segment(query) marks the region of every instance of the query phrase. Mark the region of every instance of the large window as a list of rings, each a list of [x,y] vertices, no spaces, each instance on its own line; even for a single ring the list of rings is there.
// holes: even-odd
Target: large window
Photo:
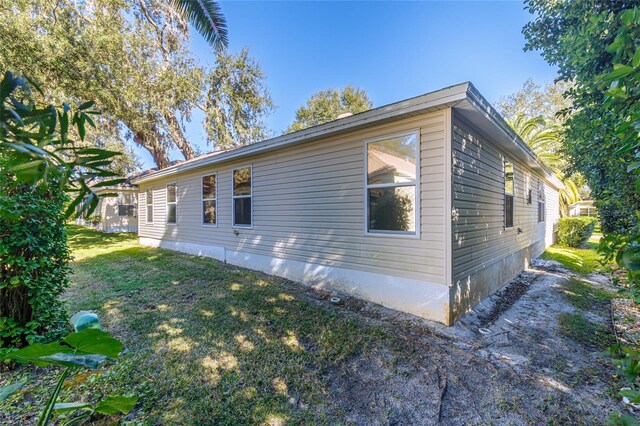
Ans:
[[[149,223],[153,223],[153,188],[150,188],[146,190],[146,222]]]
[[[172,183],[167,185],[166,190],[166,209],[167,213],[166,222],[169,224],[176,224],[177,220],[177,203],[176,184]]]
[[[545,222],[546,218],[546,213],[545,192],[545,188],[544,183],[540,182],[538,186],[538,222]]]
[[[366,145],[366,232],[372,234],[397,234],[416,235],[418,223],[417,213],[418,209],[418,159],[419,135],[417,131],[407,134],[368,141]]]
[[[252,227],[252,171],[251,167],[242,168],[233,170],[233,194],[232,192],[233,206],[232,212],[233,220],[233,226],[240,227]]]
[[[120,193],[117,198],[118,214],[119,217],[135,217],[135,194],[127,193]]]
[[[505,161],[504,164],[504,198],[505,202],[504,215],[505,219],[504,222],[505,228],[509,228],[513,227],[514,205],[514,168],[512,163]]]
[[[202,176],[202,209],[203,225],[216,225],[217,223],[216,211],[217,207],[217,177],[215,173],[214,175]]]

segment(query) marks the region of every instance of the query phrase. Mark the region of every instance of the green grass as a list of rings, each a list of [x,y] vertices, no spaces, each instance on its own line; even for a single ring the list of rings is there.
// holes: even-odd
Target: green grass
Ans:
[[[609,301],[615,297],[613,294],[601,288],[595,287],[583,281],[573,278],[571,278],[562,285],[565,298],[573,305],[582,310],[593,310],[599,307],[609,308]]]
[[[584,248],[576,248],[554,245],[547,248],[541,257],[542,259],[555,261],[561,264],[570,271],[584,275],[597,272],[603,269],[600,263],[601,257],[597,252],[597,248],[600,235],[594,234]]]
[[[583,315],[579,313],[563,313],[558,316],[560,328],[560,333],[583,345],[604,351],[615,343],[615,337],[610,329],[606,325],[597,323],[590,321]]]
[[[281,279],[223,264],[215,260],[138,246],[135,235],[106,235],[84,228],[69,226],[69,240],[75,257],[73,283],[66,297],[71,311],[93,310],[99,313],[106,329],[125,343],[126,352],[116,365],[87,377],[72,378],[60,401],[91,400],[102,394],[132,394],[140,397],[139,407],[127,418],[146,424],[232,424],[337,423],[345,415],[331,400],[328,381],[333,367],[351,357],[365,353],[372,345],[393,346],[394,340],[379,328],[345,314],[343,309],[315,300],[301,287]],[[27,393],[21,393],[0,404],[0,412],[5,412],[14,423],[23,423],[35,413],[49,390],[44,384],[53,382],[55,370],[27,369],[15,373],[17,377],[37,377],[41,386]]]

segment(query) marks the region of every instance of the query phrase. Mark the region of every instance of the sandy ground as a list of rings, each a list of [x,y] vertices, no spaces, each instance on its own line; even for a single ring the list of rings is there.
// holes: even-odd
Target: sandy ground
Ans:
[[[452,327],[445,327],[373,305],[346,298],[343,306],[348,310],[380,325],[402,338],[403,347],[392,350],[377,348],[367,356],[354,359],[329,374],[333,403],[346,408],[347,422],[358,424],[434,424],[455,425],[478,424],[512,424],[517,425],[540,424],[605,424],[612,410],[630,414],[630,407],[622,404],[615,395],[620,385],[607,355],[564,336],[559,332],[558,314],[580,311],[563,298],[561,284],[572,275],[553,262],[538,261],[531,270],[524,272],[498,293],[490,297]],[[591,320],[612,326],[609,309],[581,313]],[[605,276],[589,276],[589,280],[593,286],[609,287]]]

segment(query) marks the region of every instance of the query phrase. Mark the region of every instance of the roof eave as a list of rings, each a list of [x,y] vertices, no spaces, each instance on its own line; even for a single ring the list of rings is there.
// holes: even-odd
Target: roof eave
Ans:
[[[453,106],[467,98],[467,90],[471,83],[463,83],[413,98],[367,111],[293,133],[287,134],[239,148],[197,161],[177,165],[149,174],[132,179],[131,183],[138,184],[155,180],[178,173],[228,161],[238,158],[259,154],[281,148],[285,146],[293,146],[304,143],[385,122],[410,117],[431,110],[435,110]]]

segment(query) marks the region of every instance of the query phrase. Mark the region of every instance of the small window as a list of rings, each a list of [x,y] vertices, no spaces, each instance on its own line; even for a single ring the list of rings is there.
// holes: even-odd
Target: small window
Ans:
[[[417,188],[419,135],[416,131],[408,134],[370,141],[366,143],[366,233],[396,234],[417,235],[418,192]]]
[[[546,211],[545,192],[545,188],[544,183],[540,182],[538,186],[538,222],[545,222],[546,218]]]
[[[174,183],[167,185],[166,190],[166,197],[167,216],[166,220],[168,224],[175,224],[177,221],[177,207],[176,184]]]
[[[505,218],[504,222],[505,228],[509,228],[513,227],[514,205],[514,168],[512,163],[505,161],[504,164],[504,179],[505,184],[504,188],[505,204],[504,212]]]
[[[153,223],[153,190],[154,189],[150,188],[146,190],[146,222],[149,223]]]
[[[525,175],[525,192],[527,206],[532,204],[532,196],[531,179],[531,175],[528,171]]]
[[[233,218],[233,226],[242,227],[248,227],[252,226],[252,171],[251,167],[242,168],[233,170],[233,194],[232,192],[233,206],[232,212]]]
[[[202,177],[202,209],[203,225],[216,225],[217,223],[216,211],[217,207],[217,193],[216,195],[217,185],[216,174],[215,174]]]
[[[118,217],[135,217],[135,211],[134,194],[122,193],[118,195]]]

